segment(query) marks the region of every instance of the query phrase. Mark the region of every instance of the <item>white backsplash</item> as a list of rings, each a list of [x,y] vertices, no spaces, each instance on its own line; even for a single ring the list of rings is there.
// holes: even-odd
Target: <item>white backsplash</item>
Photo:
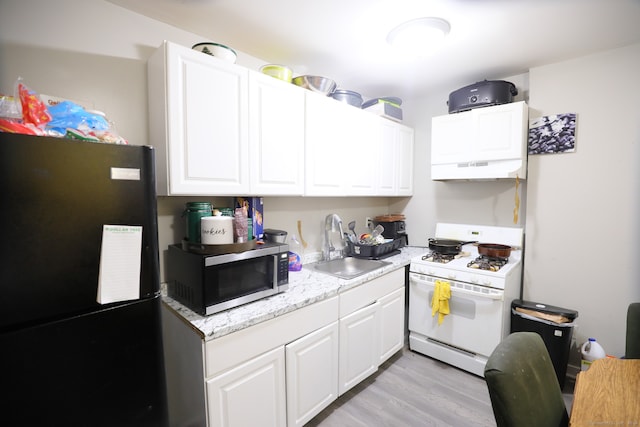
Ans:
[[[366,228],[364,221],[366,217],[373,217],[394,212],[389,212],[389,202],[397,199],[366,197],[264,197],[264,228],[285,230],[288,234],[287,242],[290,243],[292,234],[300,240],[297,224],[301,220],[303,240],[308,244],[300,253],[304,264],[320,260],[323,241],[325,216],[332,213],[338,214],[342,220],[344,230],[348,230],[347,225],[350,221],[356,221],[356,231],[361,234]],[[234,197],[158,197],[158,215],[161,282],[166,280],[164,263],[168,246],[180,242],[186,234],[186,224],[183,215],[186,203],[196,201],[209,201],[215,207],[233,206]]]

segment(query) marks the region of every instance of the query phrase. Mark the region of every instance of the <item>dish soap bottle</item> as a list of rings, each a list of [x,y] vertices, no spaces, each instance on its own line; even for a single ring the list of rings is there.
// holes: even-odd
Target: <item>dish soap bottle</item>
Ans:
[[[301,258],[302,250],[302,246],[297,239],[295,235],[291,235],[291,240],[289,246],[289,253],[288,251],[289,258],[288,271],[300,271],[302,268],[302,256]]]
[[[595,338],[589,338],[581,347],[582,360],[581,363],[581,371],[587,370],[595,360],[604,358],[606,357],[606,353],[602,346],[597,342]]]

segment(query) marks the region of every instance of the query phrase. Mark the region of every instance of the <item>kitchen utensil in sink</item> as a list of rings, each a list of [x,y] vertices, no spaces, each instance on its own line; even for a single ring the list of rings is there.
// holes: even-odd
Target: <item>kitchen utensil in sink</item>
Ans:
[[[382,241],[377,239],[383,239],[380,237],[385,228],[381,225],[377,225],[369,234],[363,234],[360,238],[360,244],[373,245],[383,242]]]
[[[371,234],[371,239],[375,241],[376,238],[383,233],[384,229],[384,228],[382,225],[378,224],[373,230]]]
[[[355,227],[356,223],[355,221],[350,221],[348,225],[349,230],[353,233],[353,235],[356,239],[357,241],[357,237],[358,237],[355,231]]]

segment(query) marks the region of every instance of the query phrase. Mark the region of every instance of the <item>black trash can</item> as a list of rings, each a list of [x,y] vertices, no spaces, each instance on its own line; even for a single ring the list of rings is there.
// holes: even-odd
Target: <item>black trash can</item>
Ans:
[[[574,325],[574,320],[579,316],[577,311],[535,302],[517,299],[512,301],[511,308],[511,325],[510,332],[536,332],[542,337],[551,358],[561,389],[564,387]]]

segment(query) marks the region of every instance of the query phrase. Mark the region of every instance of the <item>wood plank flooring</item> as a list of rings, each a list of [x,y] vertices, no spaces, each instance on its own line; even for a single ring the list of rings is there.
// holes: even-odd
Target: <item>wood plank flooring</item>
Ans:
[[[377,372],[341,397],[308,423],[307,427],[379,427],[386,426],[401,427],[406,426],[473,427],[496,426],[486,384],[484,379],[439,361],[411,351],[405,348],[382,365]],[[565,396],[569,410],[573,383]]]

